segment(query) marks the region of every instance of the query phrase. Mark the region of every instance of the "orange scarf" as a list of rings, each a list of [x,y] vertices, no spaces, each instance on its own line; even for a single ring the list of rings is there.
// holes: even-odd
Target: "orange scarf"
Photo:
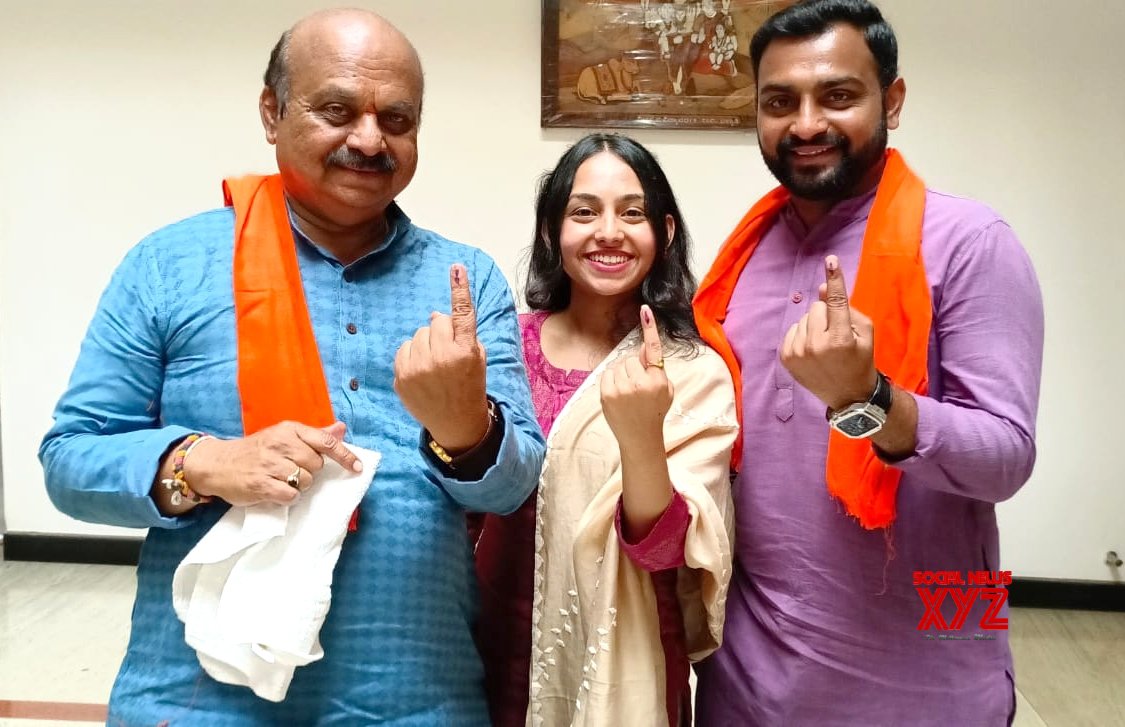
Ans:
[[[322,428],[331,425],[335,419],[303,289],[297,257],[280,176],[252,176],[223,180],[225,205],[234,207],[234,300],[237,335],[238,379],[244,430],[246,436],[287,419]]]
[[[927,363],[932,307],[921,251],[925,190],[923,182],[908,168],[898,151],[887,151],[885,167],[867,223],[858,269],[850,298],[851,306],[871,317],[876,331],[875,365],[900,388],[925,396],[928,384]],[[723,245],[694,300],[695,318],[703,339],[721,355],[732,372],[740,421],[742,414],[740,366],[722,328],[735,287],[752,253],[789,200],[789,193],[779,186],[756,203]],[[902,472],[879,461],[868,440],[851,440],[832,430],[827,455],[826,478],[828,489],[866,529],[888,527],[894,519],[896,493]],[[736,468],[741,462],[741,437],[735,444],[733,458]]]

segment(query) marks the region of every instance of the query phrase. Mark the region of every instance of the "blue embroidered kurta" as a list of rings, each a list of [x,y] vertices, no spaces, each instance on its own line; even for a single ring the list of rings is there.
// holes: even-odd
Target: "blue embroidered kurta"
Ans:
[[[217,501],[178,519],[160,516],[149,496],[160,458],[170,445],[194,430],[230,438],[242,436],[232,284],[233,212],[227,208],[204,213],[155,232],[132,250],[117,269],[96,310],[71,379],[40,451],[50,497],[59,509],[79,520],[150,529],[141,553],[130,643],[111,696],[110,724],[294,724],[487,725],[482,669],[469,629],[476,613],[476,592],[464,509],[505,513],[515,510],[536,486],[545,444],[533,416],[512,295],[501,273],[486,254],[415,226],[397,207],[390,208],[393,229],[379,249],[345,267],[297,232],[298,258],[309,310],[335,413],[349,427],[345,440],[384,454],[377,474],[361,505],[358,531],[348,534],[335,570],[332,606],[320,634],[325,659],[298,670],[284,704],[257,699],[249,689],[219,684],[203,673],[171,606],[171,576],[178,563],[227,508]],[[478,335],[488,355],[488,393],[499,403],[505,425],[498,461],[479,482],[448,479],[421,450],[420,427],[401,404],[392,387],[394,353],[436,311],[450,311],[449,266],[457,261],[466,265],[478,315]]]

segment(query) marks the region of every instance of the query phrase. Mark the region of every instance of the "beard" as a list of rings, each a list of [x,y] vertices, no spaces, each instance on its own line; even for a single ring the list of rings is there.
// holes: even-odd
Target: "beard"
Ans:
[[[850,197],[870,170],[882,161],[888,140],[888,130],[884,114],[877,129],[860,148],[853,150],[850,140],[845,136],[830,132],[824,132],[809,140],[803,140],[793,136],[787,136],[778,143],[773,156],[769,155],[764,147],[760,149],[765,164],[780,183],[796,197],[812,201],[823,201],[836,202]],[[824,145],[839,150],[841,160],[831,167],[806,170],[799,169],[794,163],[796,156],[794,148],[803,145]]]

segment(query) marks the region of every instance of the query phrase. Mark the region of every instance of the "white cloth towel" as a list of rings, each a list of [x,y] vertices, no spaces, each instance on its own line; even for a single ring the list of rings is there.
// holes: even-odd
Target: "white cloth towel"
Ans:
[[[329,610],[333,572],[350,518],[373,479],[381,455],[373,451],[348,446],[364,465],[362,473],[348,471],[329,459],[310,486],[292,505],[263,504],[247,507],[232,507],[190,551],[173,574],[173,607],[185,627],[186,643],[196,650],[203,669],[219,682],[250,687],[258,697],[280,703],[285,697],[296,668],[324,657],[317,635]]]

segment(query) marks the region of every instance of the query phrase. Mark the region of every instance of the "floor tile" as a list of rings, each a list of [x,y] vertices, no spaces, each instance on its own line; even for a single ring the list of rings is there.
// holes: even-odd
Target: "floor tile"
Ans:
[[[1125,613],[1091,612],[1012,608],[1010,615],[1010,638],[1019,690],[1041,719],[1050,727],[1125,727]]]
[[[105,703],[126,645],[135,584],[135,571],[132,567],[34,563],[30,562],[0,562],[0,699],[15,700]]]

